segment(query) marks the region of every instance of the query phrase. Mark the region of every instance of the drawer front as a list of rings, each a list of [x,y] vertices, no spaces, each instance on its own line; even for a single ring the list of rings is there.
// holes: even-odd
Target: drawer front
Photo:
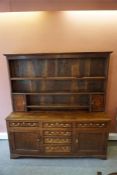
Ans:
[[[68,145],[58,146],[52,146],[54,145],[51,146],[47,145],[49,146],[45,146],[44,149],[45,153],[71,153],[72,151],[72,147]]]
[[[108,124],[104,122],[102,123],[94,122],[96,123],[92,122],[85,122],[87,123],[79,122],[81,123],[77,123],[76,126],[78,128],[105,128],[107,125]]]
[[[72,143],[72,139],[70,138],[44,138],[44,143],[46,144],[50,144],[48,143],[53,144],[63,144]]]
[[[9,122],[9,127],[38,127],[39,126],[39,122],[29,122],[21,121],[15,122],[17,121],[11,121],[13,122]]]
[[[54,131],[49,130],[45,130],[44,132],[43,130],[43,135],[46,136],[72,136],[72,132],[70,131],[56,131],[52,130]]]
[[[44,128],[71,128],[72,126],[72,124],[68,122],[44,122],[43,125]]]

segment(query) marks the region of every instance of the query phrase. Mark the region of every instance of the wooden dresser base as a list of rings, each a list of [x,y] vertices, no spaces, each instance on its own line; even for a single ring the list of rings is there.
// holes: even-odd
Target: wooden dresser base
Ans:
[[[107,141],[108,137],[109,127],[110,120],[106,114],[102,112],[92,113],[86,112],[88,113],[68,112],[52,112],[30,113],[18,113],[13,112],[7,119],[7,125],[9,140],[11,158],[24,157],[95,157],[99,158],[106,159],[107,155]]]

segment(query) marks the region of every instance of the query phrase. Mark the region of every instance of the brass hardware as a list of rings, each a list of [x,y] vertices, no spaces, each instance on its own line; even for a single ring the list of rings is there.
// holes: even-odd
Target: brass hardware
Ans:
[[[24,102],[23,100],[22,105],[26,105],[25,100]]]
[[[37,142],[40,142],[40,139],[38,137]]]
[[[79,139],[78,141],[78,137],[76,140],[76,143],[78,143]]]

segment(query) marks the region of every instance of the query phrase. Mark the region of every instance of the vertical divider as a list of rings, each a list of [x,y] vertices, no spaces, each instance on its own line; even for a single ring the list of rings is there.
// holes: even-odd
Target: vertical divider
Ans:
[[[27,112],[28,111],[27,106],[27,96],[28,95],[24,94],[25,106],[25,111]]]
[[[78,93],[78,87],[77,76],[78,78],[80,73],[79,70],[79,63],[78,65],[79,60],[72,60],[71,63],[72,63],[71,68],[71,77],[75,77],[73,78],[75,79],[71,80],[71,92],[73,92],[77,91]],[[74,104],[75,102],[74,95],[72,94],[71,100],[71,104]],[[75,78],[76,76],[76,80]]]
[[[71,80],[71,92],[74,91],[76,80]],[[74,94],[71,94],[71,105],[75,104],[74,103]]]
[[[35,74],[33,70],[34,69],[33,64],[33,60],[31,59],[29,59],[27,63],[27,67],[26,71],[27,77],[33,77]]]
[[[58,75],[58,59],[55,59],[55,77],[59,76]]]
[[[59,77],[58,62],[59,57],[58,60],[56,57],[55,62],[55,66],[53,78],[55,75],[55,77]],[[55,103],[56,95],[54,96],[52,96],[53,104]],[[54,81],[55,81],[55,80],[54,79]]]
[[[89,77],[90,77],[90,73],[91,71],[90,72],[91,68],[91,59],[87,58],[85,61],[84,68],[84,76]],[[85,81],[84,86],[85,89],[84,89],[86,92],[89,91],[89,81],[91,80],[83,80]]]
[[[92,96],[93,95],[89,94],[89,112],[92,112]]]
[[[41,86],[42,93],[43,92],[47,91],[46,90],[46,79],[48,76],[48,72],[47,74],[48,70],[48,60],[46,59],[42,60],[44,61],[44,65],[43,70],[44,68],[43,73],[44,71],[44,76],[42,80],[40,81],[42,81]],[[43,105],[45,104],[45,99],[44,95],[40,96],[41,100],[40,98],[40,104]]]
[[[91,68],[91,59],[87,58],[85,61],[85,73],[84,71],[85,75],[83,75],[89,77],[90,75],[91,70],[90,72]]]

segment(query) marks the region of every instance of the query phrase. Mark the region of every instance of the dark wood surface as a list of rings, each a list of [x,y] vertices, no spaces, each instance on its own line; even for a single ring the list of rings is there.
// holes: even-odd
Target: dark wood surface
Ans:
[[[26,156],[35,157],[94,157],[106,159],[107,153],[107,140],[108,136],[110,119],[106,113],[98,112],[99,113],[69,112],[56,112],[52,112],[30,113],[20,113],[16,112],[7,117],[7,126],[9,138],[9,142],[10,148],[11,158],[22,157],[28,157]]]
[[[14,112],[9,115],[6,120],[22,120],[20,119],[29,120],[48,120],[48,119],[52,121],[55,120],[64,120],[68,121],[66,120],[73,121],[71,120],[80,121],[92,121],[93,118],[93,121],[109,121],[110,119],[109,115],[108,115],[104,112],[91,112],[93,113],[87,112],[80,112],[70,111],[72,112],[66,111],[68,112],[64,111],[61,112],[57,111],[45,111],[43,112]]]
[[[50,53],[42,54],[10,54],[6,55],[8,61],[11,86],[11,92],[13,107],[13,113],[7,117],[7,128],[8,130],[11,158],[14,158],[22,156],[31,157],[94,157],[106,159],[107,155],[107,143],[110,119],[105,112],[106,90],[108,75],[108,68],[110,53],[112,52],[82,52],[78,53],[56,53],[48,54]]]
[[[106,90],[108,74],[108,67],[109,57],[111,52],[80,52],[78,53],[60,53],[24,54],[7,54],[11,84],[12,98],[14,111],[26,111],[61,110],[83,110],[92,112],[97,111],[105,111],[105,104]]]

